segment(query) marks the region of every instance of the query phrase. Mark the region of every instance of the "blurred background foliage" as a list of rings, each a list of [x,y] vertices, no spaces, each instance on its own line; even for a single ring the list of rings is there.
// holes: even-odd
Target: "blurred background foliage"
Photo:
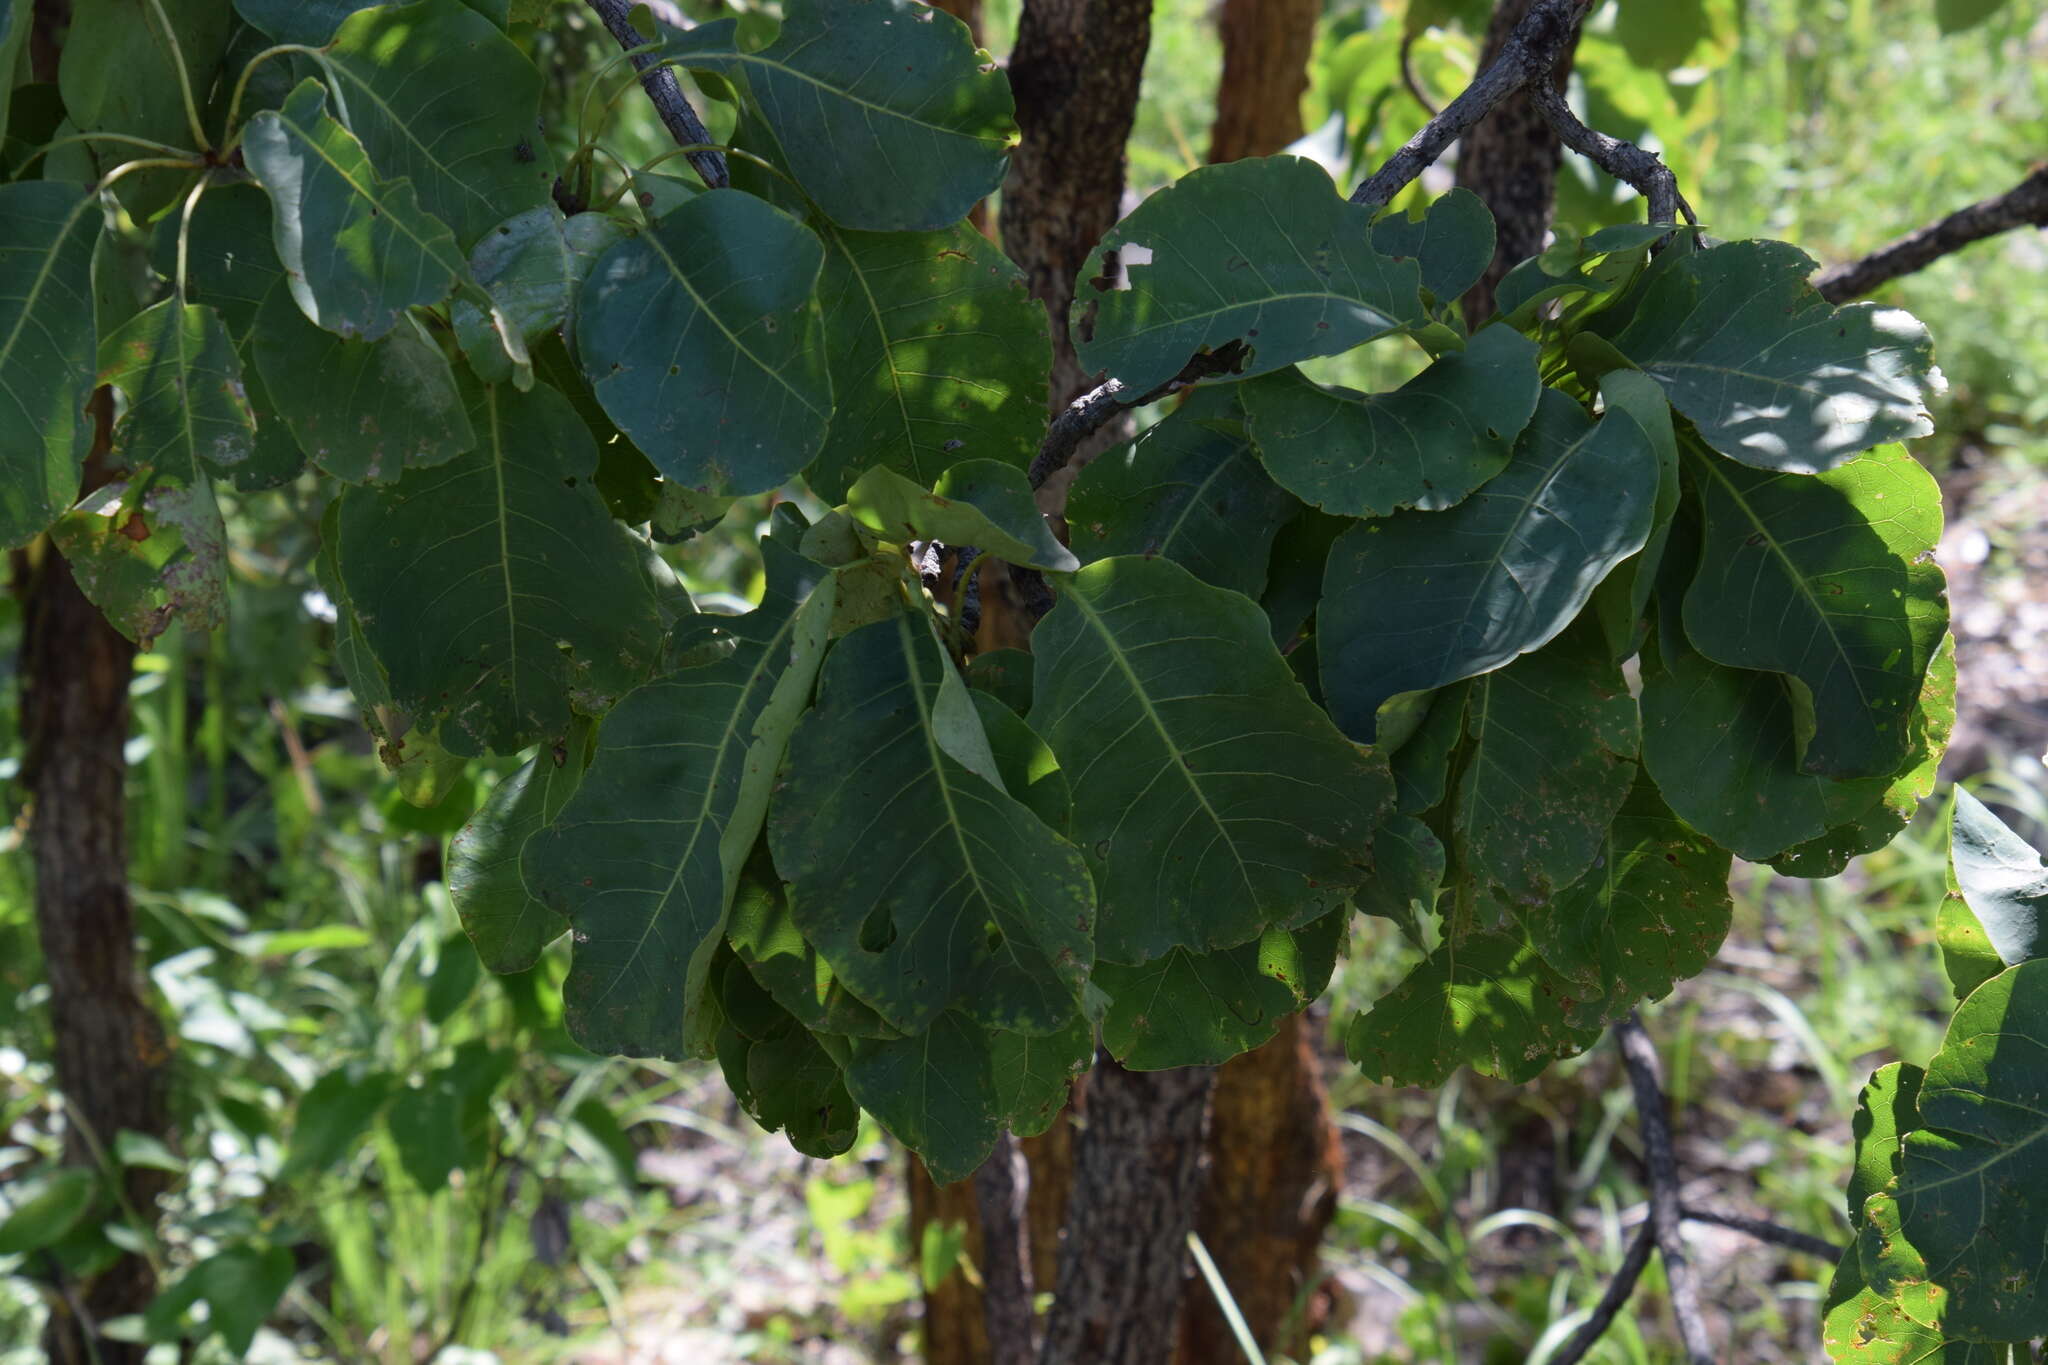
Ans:
[[[171,631],[142,660],[134,682],[132,870],[148,964],[175,1043],[178,1150],[98,1134],[105,1162],[157,1162],[176,1172],[161,1218],[77,1219],[53,1250],[66,1265],[139,1248],[172,1286],[148,1317],[119,1328],[165,1341],[165,1361],[862,1361],[913,1357],[919,1280],[972,1272],[943,1228],[910,1247],[899,1157],[871,1126],[849,1156],[813,1164],[751,1128],[710,1068],[591,1059],[559,1026],[560,950],[524,976],[491,978],[458,929],[441,881],[443,844],[510,764],[473,763],[425,810],[401,800],[339,681],[328,607],[311,574],[321,509],[298,487],[233,500],[231,625],[208,638]],[[1662,150],[1712,233],[1787,238],[1832,263],[2014,182],[2048,142],[2048,16],[2022,2],[1944,36],[1930,0],[1628,0],[1598,8],[1579,52],[1572,95],[1596,125]],[[1440,1092],[1390,1091],[1359,1082],[1331,1043],[1329,1076],[1351,1166],[1325,1269],[1338,1306],[1316,1362],[1540,1360],[1617,1264],[1641,1198],[1627,1090],[1604,1047],[1520,1089],[1464,1075]],[[1927,1060],[1953,1001],[1932,936],[1944,885],[1943,812],[1930,807],[1897,844],[1829,882],[1802,883],[1738,865],[1736,927],[1716,965],[1650,1013],[1681,1113],[1681,1159],[1706,1198],[1839,1240],[1855,1090],[1881,1060]],[[1950,773],[1980,783],[2036,837],[2047,823],[2048,664],[2024,643],[2048,632],[2042,523],[2048,477],[2048,242],[2023,231],[1980,245],[1886,291],[1933,329],[1952,388],[1919,455],[1949,483],[1966,724]],[[1473,74],[1483,0],[1331,0],[1313,56],[1303,146],[1344,183],[1399,144]],[[63,1189],[44,1178],[60,1149],[65,1106],[54,1091],[21,832],[0,829],[0,1210],[63,1218]],[[1130,168],[1134,199],[1202,163],[1221,58],[1209,0],[1160,0]],[[1695,1227],[1710,1296],[1745,1360],[1814,1359],[1828,1266]],[[578,119],[603,117],[628,161],[660,156],[665,136],[618,69],[592,80],[616,50],[580,5],[522,37],[554,70],[552,131],[573,149]],[[699,597],[736,608],[759,594],[756,537],[770,500],[752,498],[667,556]],[[1403,975],[1409,951],[1377,921],[1362,925],[1320,1017],[1342,1017]],[[48,1254],[0,1254],[0,1364],[32,1361]],[[1672,1361],[1655,1272],[1593,1359]],[[1568,156],[1558,220],[1582,230],[1635,215],[1634,199]],[[1326,377],[1383,388],[1411,362],[1331,361]],[[19,607],[0,598],[0,685],[11,689]],[[984,33],[1000,58],[1018,0],[987,0]],[[0,708],[0,780],[21,761],[12,708]],[[1427,197],[1449,183],[1439,169],[1408,193]]]

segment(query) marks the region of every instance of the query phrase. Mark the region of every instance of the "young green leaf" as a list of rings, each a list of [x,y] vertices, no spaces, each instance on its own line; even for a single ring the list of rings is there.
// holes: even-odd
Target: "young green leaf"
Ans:
[[[24,545],[71,505],[79,488],[80,467],[91,437],[83,407],[95,383],[95,335],[91,265],[102,222],[98,199],[83,186],[53,181],[0,183],[0,547]]]

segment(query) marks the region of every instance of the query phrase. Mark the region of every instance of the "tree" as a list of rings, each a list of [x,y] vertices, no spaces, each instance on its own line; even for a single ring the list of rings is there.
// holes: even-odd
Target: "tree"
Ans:
[[[1325,986],[1355,910],[1391,919],[1429,956],[1345,1034],[1368,1076],[1435,1085],[1460,1065],[1527,1078],[1702,967],[1726,930],[1730,855],[1818,876],[1891,839],[1931,785],[1952,701],[1934,486],[1898,443],[1929,430],[1932,344],[1903,313],[1822,299],[1794,247],[1705,239],[1657,159],[1578,122],[1551,82],[1586,5],[1535,0],[1470,87],[1347,198],[1315,163],[1279,155],[1201,168],[1114,221],[1146,5],[1030,4],[1009,73],[988,68],[959,20],[908,0],[791,0],[772,35],[732,19],[644,31],[622,3],[594,2],[678,145],[636,165],[607,145],[604,113],[540,126],[543,77],[522,45],[547,7],[145,4],[115,39],[70,40],[47,141],[11,157],[0,199],[0,380],[22,412],[0,432],[0,531],[62,552],[84,594],[130,639],[216,620],[226,537],[213,492],[304,479],[328,495],[321,567],[351,685],[391,764],[419,784],[479,754],[530,755],[455,842],[449,885],[484,962],[514,972],[569,934],[568,1027],[594,1052],[716,1058],[748,1113],[812,1155],[845,1150],[864,1108],[948,1181],[990,1172],[984,1215],[1017,1212],[997,1144],[1044,1129],[1097,1054],[1042,1360],[1156,1360],[1179,1293],[1213,1066],[1263,1042]],[[1503,273],[1479,326],[1459,306],[1496,256],[1494,219],[1469,191],[1384,212],[1450,143],[1519,91],[1560,141],[1644,193],[1648,220],[1569,239]],[[731,502],[801,481],[825,511],[774,510],[760,604],[741,617],[699,613],[664,558]],[[1297,366],[1373,344],[1418,346],[1426,367],[1388,394],[1323,387]],[[1013,1358],[1031,1347],[1020,1238],[989,1237],[991,1340]],[[1073,455],[1115,421],[1168,398],[1173,411],[1074,481]],[[1873,1288],[1921,1322],[1947,1265]],[[1007,260],[962,220],[1001,185]],[[985,647],[993,584],[1030,651]],[[146,81],[126,43],[163,55]]]

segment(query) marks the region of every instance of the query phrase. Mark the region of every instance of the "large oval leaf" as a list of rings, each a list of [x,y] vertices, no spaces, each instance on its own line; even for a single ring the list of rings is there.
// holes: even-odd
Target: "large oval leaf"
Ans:
[[[639,235],[615,244],[600,257],[576,302],[575,337],[582,367],[606,412],[666,476],[703,493],[737,495],[776,489],[804,468],[820,448],[832,410],[832,395],[813,295],[824,253],[816,234],[764,201],[735,189],[697,195]]]
[[[970,696],[925,621],[900,614],[856,629],[839,641],[825,663],[816,704],[792,738],[787,775],[778,789],[769,830],[775,866],[790,886],[791,917],[844,983],[900,1030],[920,1033],[951,1005],[993,1028],[1043,1034],[1063,1027],[1074,1012],[1092,957],[1093,896],[1080,854],[996,784],[996,766]]]
[[[1380,704],[1398,693],[1427,690],[1496,668],[1550,640],[1575,617],[1609,569],[1645,544],[1660,475],[1644,417],[1617,403],[1597,423],[1561,392],[1547,389],[1506,470],[1449,512],[1405,512],[1346,531],[1329,553],[1318,636],[1323,687],[1332,714],[1348,734],[1370,739]]]
[[[74,501],[90,432],[82,409],[95,383],[95,335],[91,269],[101,222],[98,199],[83,187],[49,180],[0,184],[0,545],[15,548],[36,536]]]
[[[1370,873],[1372,835],[1393,794],[1386,768],[1343,737],[1306,695],[1271,641],[1269,623],[1254,603],[1236,593],[1208,586],[1170,560],[1118,557],[1089,566],[1063,585],[1059,603],[1036,627],[1032,723],[1056,753],[1074,791],[1076,840],[1088,852],[1101,906],[1096,943],[1104,959],[1136,965],[1180,947],[1202,953],[1246,943],[1271,927],[1297,928],[1340,906]]]
[[[145,467],[190,483],[205,470],[224,471],[246,462],[255,452],[255,421],[243,386],[240,360],[221,318],[205,305],[189,305],[174,296],[141,311],[100,344],[100,380],[122,390],[128,405],[115,433],[115,446],[131,468]]]
[[[687,66],[736,75],[777,141],[784,164],[829,218],[845,227],[881,232],[931,230],[951,226],[1001,184],[1016,129],[1007,78],[977,50],[966,24],[917,0],[790,0],[776,41],[757,51],[743,50],[736,20],[704,24],[669,40],[662,55]]]
[[[1890,445],[1819,476],[1771,474],[1696,453],[1691,465],[1706,513],[1700,566],[1683,604],[1686,633],[1701,652],[1723,665],[1787,674],[1804,687],[1811,704],[1811,735],[1801,759],[1806,770],[1831,777],[1889,776],[1899,768],[1911,746],[1910,723],[1927,668],[1947,629],[1946,579],[1931,555],[1941,533],[1940,490],[1931,476],[1900,447]]]
[[[1070,325],[1084,370],[1105,372],[1135,391],[1150,390],[1176,375],[1193,356],[1241,339],[1250,351],[1243,375],[1265,374],[1311,357],[1337,354],[1387,334],[1426,325],[1417,264],[1382,255],[1373,248],[1371,212],[1347,202],[1321,167],[1297,156],[1274,156],[1200,168],[1149,198],[1102,239],[1078,277]],[[1119,264],[1128,271],[1128,288],[1113,287]]]

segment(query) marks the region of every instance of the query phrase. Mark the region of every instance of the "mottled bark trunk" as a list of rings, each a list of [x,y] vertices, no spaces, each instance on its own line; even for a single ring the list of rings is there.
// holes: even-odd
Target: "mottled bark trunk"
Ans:
[[[1226,0],[1219,19],[1224,61],[1208,159],[1219,162],[1276,153],[1303,136],[1300,103],[1309,86],[1308,64],[1323,0]]]
[[[1560,143],[1526,94],[1518,92],[1505,100],[1464,138],[1457,152],[1457,184],[1478,194],[1497,220],[1496,256],[1479,283],[1463,297],[1462,307],[1469,326],[1493,314],[1495,291],[1502,277],[1514,265],[1540,251],[1553,214],[1557,174],[1564,154]],[[1531,6],[1531,0],[1499,0],[1492,15],[1481,59],[1481,68],[1492,62]],[[1558,89],[1563,91],[1569,76],[1576,33],[1552,75]]]
[[[129,726],[128,695],[134,649],[82,594],[65,559],[46,544],[37,562],[22,556],[23,631],[20,668],[30,842],[36,882],[35,910],[49,993],[56,1078],[66,1100],[66,1159],[96,1168],[122,1129],[161,1139],[168,1137],[167,1074],[169,1054],[161,1022],[147,998],[126,882],[125,747]],[[62,1285],[43,1342],[49,1358],[60,1365],[140,1363],[145,1347],[92,1337],[96,1324],[145,1309],[157,1288],[148,1262],[127,1255],[83,1284]],[[123,1175],[126,1202],[150,1220],[167,1178],[162,1172],[132,1168]],[[91,404],[103,448],[112,405],[104,388]]]

